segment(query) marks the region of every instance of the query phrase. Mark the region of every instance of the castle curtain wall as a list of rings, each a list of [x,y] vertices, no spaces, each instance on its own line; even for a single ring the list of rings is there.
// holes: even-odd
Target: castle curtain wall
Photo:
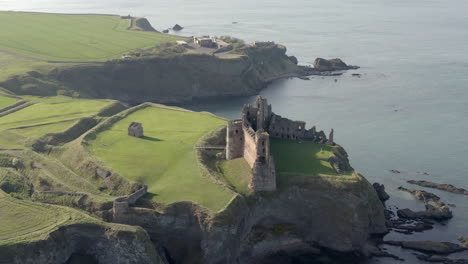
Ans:
[[[255,139],[255,134],[252,136],[253,131],[249,131],[249,129],[244,127],[243,129],[245,138],[244,143],[244,157],[247,162],[251,168],[253,168],[255,161],[257,157],[257,149]]]

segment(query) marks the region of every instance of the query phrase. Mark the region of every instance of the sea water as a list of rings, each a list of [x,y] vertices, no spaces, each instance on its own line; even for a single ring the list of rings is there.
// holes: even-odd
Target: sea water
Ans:
[[[316,57],[340,58],[349,64],[362,66],[359,70],[350,71],[339,77],[314,77],[309,81],[294,79],[276,81],[260,93],[273,105],[273,112],[293,119],[306,121],[309,127],[314,125],[327,133],[334,127],[336,141],[348,151],[352,166],[371,181],[383,183],[392,197],[387,204],[422,210],[423,205],[415,201],[409,194],[398,191],[398,186],[421,188],[405,183],[410,179],[449,183],[468,189],[468,0],[316,0],[235,0],[201,0],[197,1],[179,0],[166,1],[148,0],[27,0],[0,0],[0,9],[73,13],[107,13],[147,17],[156,29],[163,30],[177,23],[185,27],[179,34],[187,36],[210,35],[216,36],[231,35],[248,41],[271,40],[287,46],[289,55],[295,55],[302,64],[311,64]],[[417,240],[426,239],[455,242],[460,235],[468,236],[468,197],[435,190],[429,190],[441,197],[444,202],[457,205],[453,210],[454,218],[444,225],[437,225],[435,229],[407,236],[391,233],[385,238],[396,240]],[[242,104],[254,102],[254,96],[186,105],[190,109],[209,111],[228,118],[238,118]],[[410,263],[419,262],[408,252],[389,246],[390,251],[403,257]],[[400,263],[390,259],[380,259],[378,263]],[[452,255],[468,259],[467,252]],[[389,169],[400,170],[400,174],[390,174]],[[360,73],[361,77],[353,77],[351,73]]]

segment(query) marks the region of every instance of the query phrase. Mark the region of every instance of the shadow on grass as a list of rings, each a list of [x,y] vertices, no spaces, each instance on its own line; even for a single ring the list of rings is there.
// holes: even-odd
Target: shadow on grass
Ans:
[[[147,199],[150,200],[160,195],[153,193],[146,193],[143,197],[145,198],[143,199]]]
[[[145,140],[158,142],[159,141],[164,141],[162,140],[157,138],[145,136],[141,137],[141,139]]]

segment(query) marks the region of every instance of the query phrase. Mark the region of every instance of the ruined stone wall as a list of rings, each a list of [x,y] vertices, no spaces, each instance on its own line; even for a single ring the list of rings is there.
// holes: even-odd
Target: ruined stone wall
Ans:
[[[233,120],[228,123],[227,127],[226,140],[226,159],[229,160],[242,157],[244,154],[244,133],[242,124],[242,120]]]
[[[270,155],[266,158],[257,159],[253,167],[252,172],[252,176],[251,180],[248,187],[255,191],[276,191],[276,173],[274,160],[272,155]]]
[[[295,121],[273,114],[270,123],[268,130],[271,137],[295,140],[303,140],[305,137],[306,128],[305,130],[306,123],[303,121]]]
[[[270,154],[270,138],[268,133],[263,130],[258,130],[255,137],[256,141],[256,148],[257,152],[256,155],[257,159],[262,158],[267,158]]]
[[[147,193],[148,186],[146,185],[144,185],[143,188],[140,189],[133,193],[128,196],[127,197],[127,201],[130,203],[128,204],[133,204],[140,198]]]
[[[244,126],[243,129],[245,138],[244,143],[244,149],[243,156],[244,158],[250,166],[252,168],[254,165],[255,161],[257,158],[257,146],[256,142],[255,133],[251,127]]]
[[[127,196],[125,196],[119,197],[114,200],[113,207],[113,221],[119,223],[120,223],[127,213],[130,205],[133,204],[140,198],[147,193],[148,186],[144,185],[142,188]]]
[[[242,119],[243,121],[248,123],[253,129],[256,129],[257,123],[257,117],[258,109],[254,107],[250,104],[246,105],[244,105],[242,112]]]
[[[127,197],[119,197],[114,200],[113,207],[113,221],[119,223],[119,219],[123,218],[128,212],[129,204],[129,203],[126,198]]]

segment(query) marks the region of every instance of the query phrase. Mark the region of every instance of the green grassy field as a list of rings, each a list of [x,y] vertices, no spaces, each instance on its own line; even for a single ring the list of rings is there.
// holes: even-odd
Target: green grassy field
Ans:
[[[23,200],[14,199],[0,190],[0,245],[17,242],[23,240],[28,240],[45,235],[57,227],[61,225],[82,222],[99,222],[89,217],[85,216],[72,209],[67,209],[62,207],[46,205]]]
[[[72,120],[93,115],[95,114],[101,109],[110,104],[110,101],[100,100],[75,99],[66,97],[54,97],[52,98],[48,98],[32,100],[38,102],[34,104],[18,111],[2,117],[0,117],[0,130],[29,126],[41,125],[68,120]]]
[[[0,95],[0,109],[1,109],[10,105],[14,104],[17,100],[13,98]]]
[[[228,182],[231,185],[235,188],[236,192],[246,195],[253,193],[248,187],[251,175],[251,169],[247,162],[246,162],[244,158],[238,158],[233,160],[227,160],[220,162],[218,166],[221,173],[225,178]]]
[[[4,116],[0,117],[0,147],[7,148],[18,147],[22,144],[20,142],[28,138],[36,138],[48,133],[62,132],[72,125],[77,119],[94,115],[100,110],[113,102],[105,100],[96,100],[76,99],[68,97],[52,97],[48,98],[30,97],[24,97],[29,101],[35,102],[35,104]]]
[[[179,201],[193,201],[206,207],[216,211],[224,207],[233,196],[233,193],[203,177],[200,170],[194,146],[199,139],[208,132],[227,123],[226,121],[208,114],[181,111],[155,107],[148,107],[130,114],[130,115],[114,124],[110,129],[98,133],[96,139],[89,142],[91,152],[123,176],[132,181],[148,184],[150,195],[154,201],[165,203],[171,203]],[[138,138],[127,136],[127,127],[132,121],[140,122],[144,125],[145,138]]]
[[[72,15],[41,13],[13,12],[0,11],[0,50],[2,49],[48,60],[69,61],[102,61],[118,57],[134,49],[157,45],[166,42],[172,42],[181,38],[169,35],[150,32],[127,31],[131,20],[121,19],[117,16],[101,15]],[[23,67],[20,62],[16,67]]]
[[[48,64],[44,62],[41,62],[26,58],[16,55],[7,53],[1,51],[2,48],[0,47],[0,81],[1,81],[14,74],[27,72],[35,69],[43,65]]]
[[[276,167],[278,174],[285,173],[294,173],[319,176],[324,175],[337,175],[335,171],[327,161],[319,160],[320,159],[327,159],[333,155],[332,150],[334,146],[319,144],[309,141],[300,142],[277,139],[271,139],[271,150],[274,156]]]

